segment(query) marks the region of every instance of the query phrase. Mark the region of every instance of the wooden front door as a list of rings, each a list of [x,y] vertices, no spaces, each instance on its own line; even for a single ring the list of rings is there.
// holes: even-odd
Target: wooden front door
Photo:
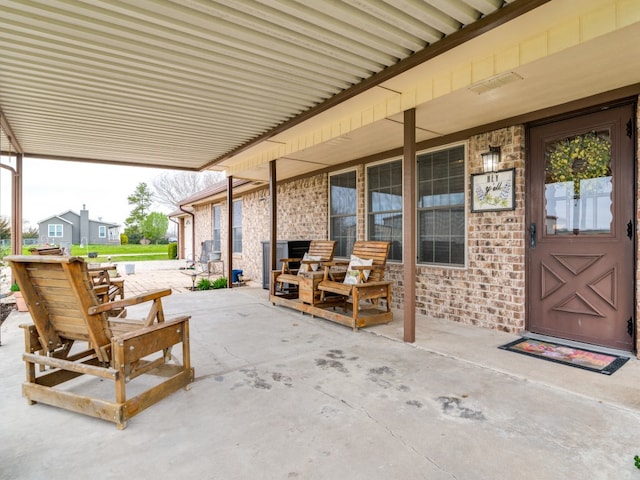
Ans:
[[[528,242],[527,325],[531,332],[627,350],[633,350],[634,312],[634,251],[635,237],[634,192],[634,106],[628,105],[608,109],[582,116],[529,128],[530,177],[528,205]]]

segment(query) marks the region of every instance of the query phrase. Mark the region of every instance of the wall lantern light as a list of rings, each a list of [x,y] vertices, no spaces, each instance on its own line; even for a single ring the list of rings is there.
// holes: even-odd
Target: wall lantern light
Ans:
[[[493,147],[489,145],[489,151],[481,154],[483,162],[483,169],[484,173],[495,172],[498,170],[499,160],[500,162],[501,149],[499,146]]]

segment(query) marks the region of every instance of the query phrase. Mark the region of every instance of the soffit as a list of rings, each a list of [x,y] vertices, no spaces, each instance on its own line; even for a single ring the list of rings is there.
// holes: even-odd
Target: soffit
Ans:
[[[278,180],[337,166],[354,159],[388,151],[395,152],[402,144],[404,109],[416,108],[416,141],[432,140],[479,126],[555,106],[629,85],[640,84],[640,71],[637,67],[640,35],[640,1],[585,0],[578,5],[570,0],[554,0],[429,61],[382,83],[363,94],[313,118],[223,162],[232,174],[260,180],[268,180],[267,162],[277,159]],[[472,88],[513,73],[516,80],[478,95]]]
[[[29,156],[86,160],[197,170],[302,113],[386,69],[503,7],[502,0],[388,0],[382,3],[360,0],[298,2],[285,0],[101,1],[0,0],[0,106],[23,152]],[[0,138],[1,149],[7,150],[7,137]]]

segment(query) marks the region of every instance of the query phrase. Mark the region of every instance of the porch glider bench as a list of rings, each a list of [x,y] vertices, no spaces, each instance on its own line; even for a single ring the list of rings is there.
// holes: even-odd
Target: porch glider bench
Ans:
[[[391,242],[385,241],[356,241],[350,261],[338,260],[323,262],[321,271],[299,274],[300,296],[294,299],[285,299],[274,294],[270,297],[273,304],[282,305],[350,327],[355,331],[360,328],[372,325],[391,322],[393,318],[390,306],[392,297],[392,282],[384,280],[384,275]]]
[[[194,378],[194,371],[190,364],[189,329],[189,316],[181,315],[171,319],[165,319],[161,298],[171,294],[171,289],[162,289],[116,301],[101,303],[83,259],[78,257],[48,256],[5,256],[28,306],[33,322],[22,326],[25,332],[25,346],[26,380],[23,384],[23,393],[30,404],[39,402],[113,422],[120,429],[125,428],[130,418],[181,388],[187,389]],[[113,310],[147,303],[151,304],[145,318],[137,320],[110,317],[108,313]],[[182,344],[180,360],[172,352],[172,347]],[[112,382],[113,390],[106,389],[105,379]]]
[[[390,242],[384,241],[356,241],[344,276],[331,273],[334,267],[340,265],[344,266],[346,262],[329,262],[325,264],[325,275],[316,288],[321,292],[320,303],[331,301],[341,303],[344,314],[337,313],[334,308],[326,311],[322,317],[352,327],[354,331],[361,327],[388,322],[392,321],[391,302],[391,288],[392,282],[383,280],[390,246]]]

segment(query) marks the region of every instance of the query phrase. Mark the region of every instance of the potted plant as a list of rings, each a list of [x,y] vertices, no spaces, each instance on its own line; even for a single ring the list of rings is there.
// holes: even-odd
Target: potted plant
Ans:
[[[16,300],[16,304],[18,311],[23,312],[27,312],[28,308],[21,292],[17,283],[13,283],[10,288]]]

